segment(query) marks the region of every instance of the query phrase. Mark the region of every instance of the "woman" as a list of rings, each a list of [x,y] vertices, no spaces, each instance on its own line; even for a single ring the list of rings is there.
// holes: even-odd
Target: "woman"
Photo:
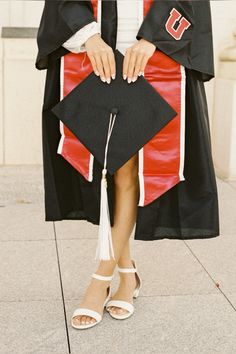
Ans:
[[[161,0],[119,1],[64,1],[56,2],[46,1],[38,33],[38,44],[39,50],[35,67],[40,70],[47,69],[47,74],[43,107],[43,148],[46,221],[69,219],[83,219],[95,224],[99,224],[99,179],[95,177],[101,173],[101,167],[84,148],[58,121],[51,111],[52,107],[92,71],[108,86],[115,77],[116,69],[113,50],[116,48],[125,54],[123,65],[123,77],[131,86],[142,74],[166,100],[173,105],[177,112],[176,118],[172,125],[168,125],[148,144],[135,155],[112,176],[109,176],[112,226],[112,237],[115,255],[115,259],[100,262],[79,307],[72,316],[72,326],[79,329],[90,328],[100,322],[105,304],[112,317],[120,319],[128,318],[134,312],[133,297],[137,297],[141,284],[135,263],[132,259],[129,244],[130,235],[135,225],[134,239],[145,240],[203,238],[219,236],[219,228],[217,192],[214,170],[212,161],[207,107],[203,82],[214,78],[210,9],[209,1],[165,1]],[[117,292],[110,298],[110,283],[117,263],[120,276],[120,283]],[[90,179],[91,165],[94,178]],[[76,145],[76,154],[72,154]],[[83,160],[77,156],[83,156]]]

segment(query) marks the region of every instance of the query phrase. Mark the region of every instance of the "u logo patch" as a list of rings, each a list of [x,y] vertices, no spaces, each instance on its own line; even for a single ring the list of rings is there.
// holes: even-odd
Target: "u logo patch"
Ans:
[[[186,29],[187,30],[191,25],[191,23],[184,17],[174,8],[173,8],[170,13],[170,15],[167,21],[165,26],[167,31],[174,39],[179,40],[181,39]],[[179,22],[179,24],[176,29],[176,23]]]

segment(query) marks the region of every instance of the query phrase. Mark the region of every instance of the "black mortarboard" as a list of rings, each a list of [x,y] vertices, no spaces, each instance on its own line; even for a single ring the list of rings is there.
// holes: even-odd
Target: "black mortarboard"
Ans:
[[[58,104],[52,108],[52,112],[58,117],[104,167],[102,182],[105,181],[106,172],[113,174],[118,169],[134,155],[172,119],[176,116],[176,112],[172,108],[157,92],[147,81],[143,76],[139,77],[136,82],[129,84],[123,79],[122,70],[124,56],[117,50],[115,50],[116,70],[116,78],[110,84],[104,83],[93,72],[89,75],[79,84],[63,99]],[[105,226],[104,215],[110,211],[104,209],[106,196],[104,187],[105,183],[103,183],[101,193],[101,201],[100,220]],[[109,247],[102,248],[107,254],[100,252],[100,259],[109,259]]]

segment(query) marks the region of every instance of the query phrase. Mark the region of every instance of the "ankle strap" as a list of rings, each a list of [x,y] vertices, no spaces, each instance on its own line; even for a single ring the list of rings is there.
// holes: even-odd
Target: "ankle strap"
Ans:
[[[122,268],[118,267],[118,271],[122,273],[136,273],[137,271],[137,269],[135,268]]]
[[[97,279],[100,280],[107,281],[111,281],[113,277],[113,275],[109,276],[105,276],[94,273],[93,272],[92,277]]]

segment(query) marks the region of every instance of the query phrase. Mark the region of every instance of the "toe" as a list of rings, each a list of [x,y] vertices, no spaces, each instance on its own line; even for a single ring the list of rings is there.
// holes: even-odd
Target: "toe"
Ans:
[[[115,309],[115,313],[121,315],[127,313],[127,311],[125,309],[118,307]]]
[[[118,308],[117,307],[113,307],[112,310],[113,313],[116,314],[118,313]]]
[[[125,309],[118,307],[114,306],[110,306],[107,308],[110,313],[117,314],[124,314],[129,312]]]
[[[125,309],[121,309],[121,313],[124,314],[128,313],[129,312]]]
[[[116,310],[117,308],[116,307],[112,307],[111,312],[115,314],[116,314]]]
[[[73,324],[78,325],[80,324],[80,317],[82,316],[75,316],[74,318],[73,316],[72,322],[73,320]]]
[[[95,323],[96,321],[93,317],[89,317],[89,324]]]
[[[87,324],[89,323],[89,317],[87,316],[86,315],[84,320],[86,325]]]
[[[86,324],[86,325],[91,324],[96,322],[96,320],[92,317],[83,315],[79,315],[74,317],[73,318],[72,320],[74,325],[78,326]]]
[[[81,316],[81,323],[83,326],[86,322],[86,316]]]
[[[121,308],[117,308],[117,314],[123,314],[123,309]]]

